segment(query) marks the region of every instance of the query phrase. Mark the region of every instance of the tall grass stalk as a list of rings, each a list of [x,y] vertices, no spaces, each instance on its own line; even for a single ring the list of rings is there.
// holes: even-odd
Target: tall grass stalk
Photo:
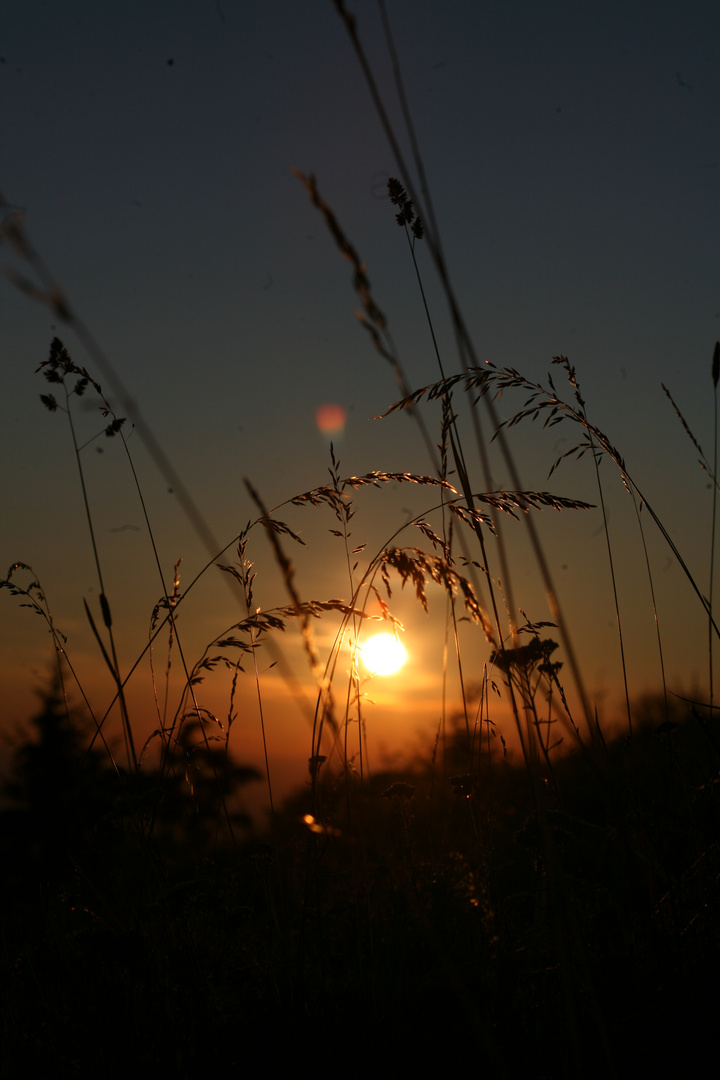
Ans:
[[[718,400],[717,389],[720,378],[720,342],[716,341],[713,353],[712,369],[713,393],[713,475],[717,477],[718,465]],[[714,590],[715,542],[717,517],[717,484],[713,482],[712,517],[710,555],[709,590],[708,598],[711,617],[713,608]],[[708,622],[709,689],[709,704],[712,709],[714,698],[713,666],[713,640],[711,618]]]
[[[713,632],[717,633],[717,627],[713,618],[713,603],[716,525],[717,517],[717,503],[718,481],[717,476],[718,454],[718,419],[717,386],[720,375],[720,342],[716,342],[713,352],[711,375],[713,383],[714,407],[714,416],[713,420],[714,438],[713,465],[711,466],[700,445],[667,387],[662,383],[662,389],[673,407],[683,428],[699,454],[699,464],[709,475],[713,492],[711,526],[711,540],[709,562],[709,590],[707,598],[701,597],[708,614],[709,697],[711,707],[714,698],[713,687]]]
[[[52,342],[49,359],[41,364],[38,370],[42,370],[48,382],[62,386],[65,397],[65,406],[59,406],[53,394],[41,395],[41,399],[48,410],[54,412],[60,407],[66,414],[70,430],[82,493],[82,497],[100,591],[99,599],[103,622],[107,632],[111,655],[108,655],[87,603],[85,609],[92,629],[104,658],[116,684],[129,768],[136,770],[138,764],[133,735],[125,697],[113,630],[111,613],[104,582],[102,569],[85,479],[85,475],[71,407],[71,393],[78,397],[83,395],[90,381],[89,376],[75,367],[60,340],[56,338]],[[113,436],[119,431],[122,421],[113,420],[105,429],[107,436]],[[68,389],[66,380],[71,376],[76,376],[72,390]]]
[[[421,154],[402,86],[402,80],[398,77],[403,113],[422,190],[412,182],[412,172],[401,149],[400,140],[391,121],[376,79],[358,34],[356,18],[347,10],[344,0],[334,0],[335,6],[344,23],[370,92],[375,109],[389,143],[394,158],[416,211],[425,224],[425,232],[432,259],[447,303],[455,336],[458,355],[465,371],[478,368],[478,357],[452,285],[440,241],[440,233],[436,223]],[[567,658],[589,731],[594,732],[590,703],[581,669],[559,599],[548,560],[538,533],[530,516],[526,516],[524,520],[552,615],[559,628]],[[516,491],[524,488],[515,460],[505,439],[491,397],[485,397],[484,402],[492,428],[498,440],[502,456]],[[473,429],[484,472],[485,488],[492,489],[494,485],[479,417],[473,404],[472,415]],[[503,547],[500,542],[499,549],[505,588],[511,590],[510,567],[503,558]],[[388,41],[392,44],[386,12],[381,8]],[[393,46],[392,55],[395,71],[400,74]],[[511,631],[514,617],[511,609]]]

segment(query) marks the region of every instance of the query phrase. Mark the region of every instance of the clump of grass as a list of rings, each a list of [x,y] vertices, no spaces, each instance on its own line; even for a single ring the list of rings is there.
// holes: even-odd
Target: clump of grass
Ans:
[[[380,414],[410,413],[420,429],[430,460],[429,472],[376,470],[346,477],[331,446],[329,480],[270,508],[249,480],[245,485],[257,514],[227,543],[218,542],[186,497],[182,505],[209,547],[209,560],[182,585],[177,562],[167,578],[124,431],[93,375],[75,362],[57,337],[39,369],[55,391],[41,396],[46,409],[67,415],[100,592],[100,621],[85,607],[112,685],[108,708],[85,728],[73,711],[67,673],[83,694],[71,653],[31,567],[15,562],[0,586],[44,620],[56,650],[59,680],[15,762],[2,854],[12,883],[2,898],[6,1069],[100,1072],[117,1065],[117,1030],[131,1032],[127,1055],[182,1074],[244,1065],[248,1045],[275,1045],[283,1031],[291,1063],[308,1030],[322,1031],[326,1054],[347,1054],[348,1025],[361,1034],[366,1061],[394,1068],[418,1031],[429,1032],[462,1060],[481,1053],[492,1075],[613,1076],[681,1061],[687,1046],[671,1032],[691,1023],[710,1050],[712,1003],[708,991],[716,949],[719,724],[713,706],[713,584],[717,450],[712,468],[683,420],[713,482],[710,593],[706,599],[678,548],[610,438],[590,421],[575,369],[566,356],[553,357],[570,390],[532,382],[514,369],[479,363],[452,288],[384,8],[383,14],[414,166],[405,162],[350,13],[337,2],[404,176],[387,186],[397,225],[404,229],[440,379],[413,390],[362,260],[312,177],[297,173],[351,269],[362,325],[391,370],[402,397]],[[590,511],[592,503],[523,486],[510,444],[511,430],[526,422],[573,425],[578,441],[553,464],[591,456],[603,518],[625,686],[628,733],[614,738],[589,697],[535,519],[540,511]],[[637,510],[651,518],[701,605],[709,626],[710,701],[683,703],[666,691],[651,701],[631,702],[610,533],[597,464],[612,461]],[[400,629],[392,608],[400,583],[427,613],[433,588],[447,605],[437,739],[394,770],[370,768],[366,732],[370,704],[357,662],[358,643],[372,618]],[[119,665],[95,517],[84,482],[83,453],[73,422],[75,398],[96,393],[104,433],[121,445],[136,485],[158,571],[159,595],[150,609],[150,632],[127,671]],[[295,625],[299,631],[315,698],[299,791],[283,806],[276,805],[259,655]],[[344,595],[307,599],[288,549],[305,543],[293,515],[329,514],[347,587]],[[264,831],[253,824],[241,797],[260,772],[235,756],[242,682],[255,688],[271,819]],[[179,618],[215,567],[234,590],[240,610],[191,658]],[[372,550],[358,535],[358,498],[392,486],[417,488],[432,504],[400,526],[389,521],[384,542]],[[506,532],[526,528],[550,617],[530,619],[519,603]],[[156,727],[138,755],[126,690],[164,639],[168,650],[162,694],[152,661],[150,695]],[[82,326],[18,225],[4,230],[43,285],[16,282],[76,329]],[[452,315],[455,355],[438,341],[416,247],[424,240]],[[284,601],[258,608],[253,543],[263,535],[280,570]],[[126,750],[125,764],[117,762],[108,728],[117,703]],[[521,393],[524,404],[501,424],[494,403],[503,394]],[[208,681],[224,680],[226,709],[215,714],[204,696]],[[496,449],[513,483],[510,490],[494,484]],[[434,402],[441,409],[437,442],[422,411]],[[331,646],[323,651],[314,630],[319,619],[331,624]],[[458,702],[446,690],[451,663],[460,687]],[[575,684],[579,713],[563,683],[566,665]],[[460,420],[459,399],[469,404],[470,435]],[[720,350],[716,345],[711,376],[717,390]],[[513,724],[521,754],[507,752]]]

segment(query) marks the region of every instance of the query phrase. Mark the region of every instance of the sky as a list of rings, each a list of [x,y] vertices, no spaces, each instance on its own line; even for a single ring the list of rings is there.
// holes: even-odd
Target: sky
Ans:
[[[400,174],[345,27],[331,0],[253,4],[228,0],[108,3],[27,1],[5,17],[0,47],[0,187],[3,221],[20,223],[77,317],[70,324],[5,278],[0,282],[1,563],[30,563],[92,704],[102,716],[114,694],[84,609],[85,600],[98,619],[98,583],[67,416],[45,410],[38,397],[49,389],[37,370],[56,335],[101,384],[125,429],[165,575],[181,557],[180,588],[186,588],[212,557],[143,433],[150,431],[220,549],[258,516],[244,479],[248,478],[270,508],[328,482],[329,444],[315,417],[321,405],[340,405],[348,418],[333,440],[342,475],[433,470],[415,421],[405,412],[376,420],[400,395],[391,370],[359,324],[351,271],[293,169],[316,176],[318,189],[362,260],[412,390],[437,381],[439,372],[408,247],[385,192],[391,176],[431,197],[451,282],[481,363],[515,368],[533,382],[545,381],[555,355],[575,365],[590,419],[605,432],[706,594],[709,590],[713,507],[709,479],[661,386],[665,383],[706,455],[714,452],[712,352],[719,333],[720,9],[711,2],[386,2],[386,9],[427,179]],[[147,645],[152,609],[163,594],[122,443],[94,438],[104,425],[89,397],[74,401],[85,477],[123,671],[130,669]],[[600,511],[544,511],[536,517],[589,692],[610,720],[621,694],[619,651],[605,536]],[[441,589],[430,587],[427,617],[394,577],[392,602],[410,659],[400,674],[368,681],[364,719],[376,764],[409,746],[428,748],[443,714],[441,687],[448,611]],[[632,696],[660,688],[655,616],[636,513],[610,460],[601,465]],[[677,693],[708,695],[707,618],[648,513],[643,514],[669,686]],[[270,760],[285,783],[305,776],[314,694],[299,634],[287,631],[278,652],[259,653]],[[53,658],[46,626],[5,590],[0,595],[2,727],[8,733],[31,714]],[[284,539],[302,599],[349,598],[347,557],[330,509],[305,505],[276,512],[306,543]],[[387,543],[429,547],[416,529],[396,530],[440,502],[436,489],[395,485],[356,492],[351,529],[360,571]],[[537,422],[508,432],[523,487],[598,503],[597,481],[589,457],[547,472],[578,435],[570,425],[541,430]],[[222,574],[206,570],[184,603],[180,632],[192,663],[244,613]],[[412,161],[379,6],[370,0],[347,3],[406,160]],[[522,522],[507,521],[515,620],[551,618]],[[157,728],[168,642],[157,639],[154,687],[147,654],[127,685],[141,743]],[[451,321],[426,240],[414,247],[446,374],[462,371]],[[290,601],[266,539],[258,526],[250,531],[247,556],[255,563],[254,605],[269,611]],[[256,685],[251,670],[236,697],[235,752],[256,761],[261,753]],[[481,634],[462,623],[463,678],[477,685],[491,651]],[[476,491],[484,491],[467,401],[454,397]],[[2,268],[36,281],[36,272],[6,241],[0,247]],[[330,655],[339,622],[331,615],[314,625],[322,662]],[[227,682],[217,689],[212,677],[202,687],[211,712],[229,711]],[[507,391],[495,405],[502,420],[519,410],[527,395]],[[422,409],[434,443],[440,439],[438,402]],[[347,692],[347,656],[342,653],[334,687],[340,701]],[[512,484],[492,443],[494,486]],[[304,685],[302,706],[287,689],[286,668]],[[458,675],[451,670],[446,716],[456,707]],[[183,687],[174,653],[170,697]],[[569,394],[561,370],[554,368],[555,386]],[[119,737],[115,712],[106,729]]]

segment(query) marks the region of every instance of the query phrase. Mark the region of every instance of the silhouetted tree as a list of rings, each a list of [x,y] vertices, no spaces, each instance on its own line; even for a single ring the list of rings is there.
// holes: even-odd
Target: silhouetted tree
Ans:
[[[9,777],[2,787],[4,801],[9,803],[1,818],[5,868],[21,890],[65,882],[107,848],[108,834],[118,830],[118,802],[126,792],[128,779],[116,770],[105,752],[87,748],[90,740],[80,712],[65,703],[57,677],[48,688],[38,691],[42,708],[30,721],[29,737],[15,752]]]

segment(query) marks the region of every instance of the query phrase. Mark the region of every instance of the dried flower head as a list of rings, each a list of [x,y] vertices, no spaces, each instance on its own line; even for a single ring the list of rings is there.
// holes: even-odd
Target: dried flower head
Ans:
[[[424,236],[424,228],[420,218],[416,216],[413,204],[402,184],[396,178],[389,178],[387,184],[389,198],[392,204],[399,207],[399,212],[395,215],[397,224],[402,227],[411,226],[413,234],[417,240]]]
[[[403,803],[411,800],[414,796],[416,789],[413,785],[403,782],[395,782],[388,787],[382,794],[383,798],[398,800]]]

